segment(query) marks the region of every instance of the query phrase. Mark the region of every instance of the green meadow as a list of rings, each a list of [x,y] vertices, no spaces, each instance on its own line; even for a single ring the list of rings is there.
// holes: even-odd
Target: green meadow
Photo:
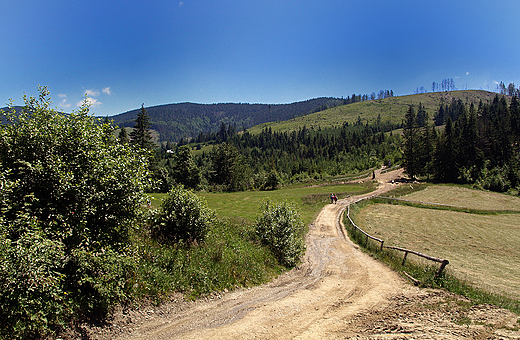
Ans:
[[[300,211],[302,218],[307,225],[313,222],[315,218],[323,206],[330,203],[329,198],[330,194],[334,193],[341,199],[352,195],[356,195],[369,192],[375,189],[376,183],[368,180],[363,183],[333,184],[329,185],[293,185],[279,189],[270,191],[254,191],[213,193],[205,192],[199,192],[198,194],[206,199],[209,208],[215,210],[219,218],[236,218],[244,220],[247,223],[253,223],[261,211],[262,202],[266,200],[270,200],[275,203],[285,201],[294,203]],[[152,207],[159,207],[162,200],[166,194],[149,194],[152,198]]]

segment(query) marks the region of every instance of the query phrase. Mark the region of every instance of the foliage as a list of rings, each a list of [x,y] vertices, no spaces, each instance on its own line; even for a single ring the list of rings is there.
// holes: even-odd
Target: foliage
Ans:
[[[223,143],[215,146],[210,154],[211,160],[211,172],[210,183],[223,187],[225,191],[237,191],[247,188],[247,169],[244,157],[240,155],[236,147],[228,143]]]
[[[398,126],[381,122],[375,125],[345,124],[339,127],[315,130],[303,127],[296,131],[279,133],[266,129],[254,136],[246,132],[226,135],[227,141],[213,146],[210,152],[195,152],[194,160],[209,184],[208,189],[212,191],[236,191],[252,189],[272,190],[282,185],[299,182],[307,182],[372,168],[379,167],[381,163],[398,163],[401,157],[401,136],[390,132]]]
[[[120,144],[127,144],[130,142],[129,135],[128,135],[125,127],[122,127],[118,135],[118,140]]]
[[[469,106],[460,100],[452,100],[451,104],[442,104],[439,108],[435,118],[436,124],[446,123],[444,130],[437,139],[436,133],[428,133],[428,127],[420,133],[417,121],[414,125],[407,124],[404,130],[405,140],[405,164],[409,175],[434,175],[436,180],[446,182],[466,182],[481,188],[504,192],[520,186],[520,105],[517,97],[513,96],[508,104],[506,98],[497,96],[489,103],[480,102],[477,108],[472,102]]]
[[[276,189],[280,182],[280,177],[276,170],[272,169],[267,175],[267,177],[264,184],[263,184],[262,188],[266,190],[272,190]]]
[[[108,284],[107,278],[119,283],[132,273],[128,270],[111,271],[126,261],[124,252],[133,224],[138,216],[144,188],[147,184],[146,155],[115,142],[111,125],[92,116],[86,103],[79,111],[65,116],[51,109],[47,89],[42,87],[38,99],[25,97],[25,108],[16,115],[13,110],[3,114],[10,124],[0,126],[0,168],[1,178],[0,193],[1,201],[0,240],[3,248],[0,266],[0,298],[8,309],[0,309],[0,319],[8,321],[2,331],[25,337],[33,334],[50,332],[73,315],[87,317],[106,313],[109,306],[125,298],[119,287]],[[107,254],[113,254],[113,260],[106,262]]]
[[[208,208],[204,198],[199,197],[191,190],[186,189],[181,185],[172,188],[163,202],[154,229],[155,234],[163,241],[176,242],[182,242],[190,246],[195,242],[199,243],[204,241],[210,227],[215,220],[214,212]]]
[[[146,110],[143,103],[140,111],[137,115],[134,128],[130,134],[130,141],[132,145],[135,145],[142,149],[151,149],[154,147],[150,131],[150,125],[151,127],[150,119]]]
[[[271,249],[282,265],[290,267],[295,266],[299,261],[305,250],[304,234],[305,226],[299,214],[293,205],[286,202],[274,204],[268,200],[263,203],[263,213],[257,220],[255,226],[255,231],[261,241]]]
[[[194,245],[189,247],[182,243],[170,244],[160,244],[143,232],[139,233],[135,241],[139,246],[135,251],[135,256],[139,261],[137,280],[135,286],[141,296],[148,296],[157,302],[167,298],[172,291],[183,292],[187,297],[194,298],[216,292],[255,285],[265,282],[281,272],[282,268],[278,264],[276,259],[270,251],[255,240],[251,226],[240,219],[222,219],[212,224],[207,233],[204,244]]]
[[[9,224],[3,222],[0,237],[0,315],[2,322],[0,329],[0,338],[23,338],[35,336],[41,333],[52,333],[51,326],[62,325],[72,314],[72,304],[67,295],[65,284],[66,278],[63,272],[64,266],[65,248],[62,242],[48,238],[35,218],[21,218]],[[14,226],[25,229],[18,238],[13,240],[6,237],[8,233],[7,228]]]
[[[185,146],[180,147],[174,157],[174,164],[172,168],[172,176],[175,182],[183,185],[188,188],[195,189],[200,185],[201,179],[201,175],[199,169],[195,163],[191,152],[189,148]]]

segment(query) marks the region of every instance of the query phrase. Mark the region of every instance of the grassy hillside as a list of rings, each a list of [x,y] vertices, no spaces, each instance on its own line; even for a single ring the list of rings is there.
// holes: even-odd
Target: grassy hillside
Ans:
[[[385,245],[399,246],[449,260],[448,270],[461,279],[492,293],[520,300],[520,284],[517,279],[520,275],[520,250],[518,246],[520,239],[520,198],[501,194],[462,188],[454,186],[432,186],[424,190],[400,197],[409,200],[440,203],[460,206],[483,211],[475,214],[455,211],[441,210],[399,205],[379,204],[368,205],[356,214],[356,220],[359,226],[370,234],[385,240]],[[498,212],[495,214],[489,213],[490,210]]]
[[[345,122],[353,123],[360,119],[364,123],[368,122],[372,123],[377,121],[379,114],[383,122],[389,121],[395,123],[399,123],[403,120],[409,105],[417,106],[422,103],[429,115],[431,120],[442,102],[451,102],[452,98],[459,99],[466,103],[474,102],[477,106],[480,100],[484,102],[493,100],[497,93],[480,90],[463,90],[465,91],[441,92],[419,94],[388,98],[379,100],[359,102],[352,104],[340,106],[281,122],[271,122],[258,125],[248,130],[252,134],[258,133],[264,128],[269,127],[274,131],[291,131],[296,130],[304,125],[308,128],[312,128],[334,126],[340,126]]]

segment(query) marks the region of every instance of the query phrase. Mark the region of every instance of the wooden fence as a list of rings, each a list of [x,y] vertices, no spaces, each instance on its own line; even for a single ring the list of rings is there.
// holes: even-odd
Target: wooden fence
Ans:
[[[449,263],[448,259],[443,259],[430,256],[416,251],[394,246],[384,246],[384,240],[375,237],[367,233],[357,226],[352,220],[350,216],[350,203],[348,206],[347,217],[354,228],[362,233],[366,237],[365,244],[365,248],[368,243],[368,239],[371,239],[377,242],[380,242],[380,250],[383,250],[384,248],[389,249],[400,251],[405,253],[403,258],[402,265],[404,265],[408,255],[410,253],[428,260],[440,263],[442,263],[437,271],[435,276],[439,277],[444,269]],[[371,197],[365,198],[367,199],[373,198]]]

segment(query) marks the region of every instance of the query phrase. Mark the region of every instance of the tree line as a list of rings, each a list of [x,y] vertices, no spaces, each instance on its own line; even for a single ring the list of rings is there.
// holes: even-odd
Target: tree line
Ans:
[[[355,123],[344,123],[341,127],[313,128],[302,127],[292,132],[276,132],[269,128],[263,129],[261,133],[254,135],[246,131],[238,131],[234,126],[221,124],[221,129],[207,137],[212,139],[198,139],[196,144],[184,145],[164,144],[158,152],[160,179],[162,190],[166,190],[177,182],[192,188],[201,187],[211,190],[233,191],[255,189],[274,189],[280,184],[319,179],[362,170],[377,166],[384,162],[394,164],[400,160],[400,135],[390,132],[402,125],[383,122],[379,119],[375,124],[364,124],[359,120]],[[211,151],[203,151],[193,155],[189,148],[202,148],[202,145],[213,145]]]
[[[483,188],[502,192],[520,186],[520,104],[517,96],[513,96],[508,104],[506,97],[497,94],[491,103],[465,104],[460,100],[445,104],[441,104],[433,120],[434,124],[429,122],[428,116],[421,105],[417,108],[410,106],[405,118],[404,131],[403,165],[411,177],[425,176],[444,182],[452,182],[471,183]],[[444,129],[439,133],[435,126],[444,125]]]

